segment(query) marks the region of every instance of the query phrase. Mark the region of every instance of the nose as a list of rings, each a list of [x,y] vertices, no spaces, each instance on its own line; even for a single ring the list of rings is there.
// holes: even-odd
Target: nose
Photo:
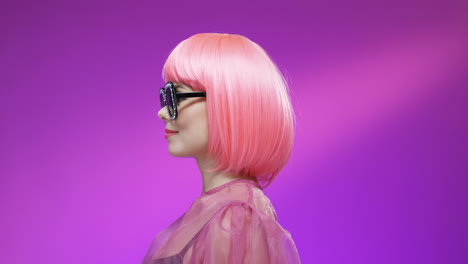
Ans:
[[[158,117],[164,121],[166,124],[170,119],[169,114],[167,108],[168,107],[162,107],[158,112]]]

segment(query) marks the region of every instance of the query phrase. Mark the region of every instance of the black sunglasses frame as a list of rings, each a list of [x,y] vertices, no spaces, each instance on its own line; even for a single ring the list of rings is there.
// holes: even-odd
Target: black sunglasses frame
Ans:
[[[164,87],[160,88],[160,97],[161,107],[167,107],[168,112],[170,117],[171,117],[171,120],[175,120],[177,118],[178,114],[177,106],[181,98],[202,97],[206,97],[206,92],[181,93],[176,93],[175,88],[173,82],[167,82]],[[167,92],[169,91],[171,98],[172,105],[170,106],[168,103],[167,96]],[[173,111],[172,115],[171,113],[171,106],[173,110]]]

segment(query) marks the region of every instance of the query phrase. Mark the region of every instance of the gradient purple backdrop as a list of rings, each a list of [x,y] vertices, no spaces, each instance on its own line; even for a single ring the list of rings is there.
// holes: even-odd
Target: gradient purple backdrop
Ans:
[[[161,68],[170,51],[182,40],[196,33],[213,32],[241,34],[260,44],[274,59],[289,81],[298,122],[294,152],[288,165],[266,192],[276,208],[280,222],[293,236],[303,263],[467,263],[467,138],[467,71],[466,4],[462,1],[355,1],[336,0],[323,2],[219,1],[99,1],[95,2],[33,1],[1,1],[0,24],[1,210],[1,263],[140,263],[153,237],[184,212],[201,192],[201,179],[194,160],[175,158],[168,154],[163,122],[157,118],[158,103],[157,90],[162,84]]]

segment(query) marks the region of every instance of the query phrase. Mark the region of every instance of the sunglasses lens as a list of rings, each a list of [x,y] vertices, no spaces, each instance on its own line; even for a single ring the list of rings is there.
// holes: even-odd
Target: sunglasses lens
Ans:
[[[161,108],[165,107],[165,101],[164,94],[164,90],[161,89],[160,92],[160,104]]]
[[[168,110],[171,117],[174,115],[173,105],[173,101],[172,99],[173,95],[175,98],[175,93],[173,92],[174,90],[170,88],[172,87],[167,87],[166,90],[166,99],[168,107]]]

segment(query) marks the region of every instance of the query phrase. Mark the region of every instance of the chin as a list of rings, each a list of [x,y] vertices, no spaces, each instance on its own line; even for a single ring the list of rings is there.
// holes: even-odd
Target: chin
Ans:
[[[182,153],[178,151],[173,151],[169,150],[169,154],[172,156],[177,157],[184,157],[186,156]]]
[[[168,151],[172,156],[177,157],[197,157],[199,154],[204,153],[207,151],[207,143],[205,144],[196,144],[192,145],[182,144],[179,145],[175,144],[169,144],[168,149]],[[171,142],[174,143],[176,142]]]
[[[173,149],[169,148],[168,150],[170,155],[176,157],[189,157],[193,156],[191,154],[186,152],[186,151],[179,149]]]

